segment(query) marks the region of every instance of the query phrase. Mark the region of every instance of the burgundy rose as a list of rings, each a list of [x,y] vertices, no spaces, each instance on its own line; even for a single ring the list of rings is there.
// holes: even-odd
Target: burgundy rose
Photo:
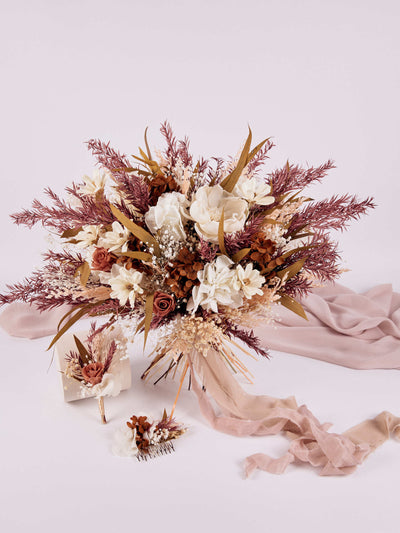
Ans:
[[[153,311],[156,316],[160,317],[164,317],[171,313],[175,308],[175,301],[174,296],[166,293],[160,292],[156,292],[154,296],[153,307]]]
[[[93,385],[96,385],[102,381],[102,378],[104,369],[104,365],[99,362],[93,362],[83,367],[81,371],[83,377],[85,381]]]
[[[112,266],[116,261],[117,257],[106,249],[97,247],[93,253],[92,262],[92,269],[97,270],[108,272],[110,271]]]

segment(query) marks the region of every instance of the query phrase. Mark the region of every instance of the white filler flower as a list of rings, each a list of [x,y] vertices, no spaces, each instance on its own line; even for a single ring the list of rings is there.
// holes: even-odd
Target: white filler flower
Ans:
[[[202,271],[198,272],[198,278],[201,284],[193,288],[192,297],[188,305],[188,310],[196,311],[198,307],[218,313],[218,304],[235,308],[242,304],[242,297],[239,291],[240,285],[235,271],[230,268],[233,263],[227,256],[220,255],[212,263],[208,263]]]
[[[270,185],[255,177],[248,178],[243,172],[233,190],[233,194],[246,200],[250,203],[261,205],[271,205],[275,201],[274,197],[270,195],[271,190]]]
[[[130,232],[123,226],[118,222],[114,221],[112,225],[112,230],[107,232],[100,238],[98,242],[99,246],[103,247],[110,251],[120,251],[124,252],[128,251],[128,241],[130,236]]]
[[[190,214],[195,223],[195,228],[198,234],[211,242],[218,243],[218,233],[219,225],[222,215],[224,211],[224,233],[232,233],[243,229],[247,217],[248,209],[248,203],[244,200],[227,192],[219,185],[214,186],[206,186],[200,187],[194,195],[194,199],[190,208]]]
[[[185,218],[187,218],[187,214],[185,213],[186,199],[183,194],[175,192],[169,192],[161,195],[158,199],[157,204],[149,209],[145,216],[145,221],[147,226],[153,234],[156,234],[158,230],[167,230],[169,234],[179,241],[187,239],[184,227]]]
[[[142,287],[140,285],[143,278],[143,274],[133,269],[127,270],[125,267],[117,265],[113,265],[111,272],[111,276],[107,282],[111,287],[112,291],[110,295],[112,298],[116,298],[120,301],[121,305],[125,305],[129,299],[131,307],[134,307],[136,295],[144,292]]]
[[[251,298],[256,294],[263,295],[261,288],[265,281],[265,279],[260,273],[257,269],[253,269],[253,264],[249,263],[244,270],[240,264],[236,268],[237,280],[238,280],[240,288],[247,299]]]

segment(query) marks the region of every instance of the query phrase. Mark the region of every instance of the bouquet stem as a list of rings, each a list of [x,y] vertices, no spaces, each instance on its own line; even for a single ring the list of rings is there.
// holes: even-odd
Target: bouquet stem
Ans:
[[[183,371],[180,383],[176,397],[172,408],[171,411],[169,419],[172,420],[175,408],[181,391],[183,384],[189,365],[189,364],[190,363],[186,362],[185,367]]]
[[[104,396],[103,398],[102,396],[98,398],[98,404],[102,422],[104,424],[108,423],[107,422],[105,415],[104,400]]]

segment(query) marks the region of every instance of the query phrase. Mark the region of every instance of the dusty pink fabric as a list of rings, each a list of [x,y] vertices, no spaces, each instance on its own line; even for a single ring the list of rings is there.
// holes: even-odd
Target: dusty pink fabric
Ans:
[[[334,284],[315,290],[301,301],[308,317],[307,321],[282,306],[280,313],[282,321],[271,326],[260,326],[255,329],[255,333],[267,347],[280,351],[298,354],[357,369],[400,369],[400,294],[393,292],[391,285],[380,285],[363,294],[358,294],[338,284]]]
[[[288,451],[284,456],[274,459],[263,453],[254,454],[245,460],[245,472],[248,477],[256,468],[276,474],[282,474],[290,463],[307,463],[318,468],[320,475],[344,475],[352,473],[370,453],[388,439],[391,434],[400,439],[400,419],[387,412],[383,412],[374,419],[365,421],[341,435],[328,432],[330,424],[321,424],[304,405],[299,407],[294,398],[280,399],[264,396],[257,396],[246,393],[240,386],[216,351],[210,350],[206,357],[196,352],[188,355],[191,368],[193,389],[197,396],[202,414],[209,422],[212,427],[222,432],[238,436],[255,435],[253,436],[270,435],[284,432],[291,441]],[[210,397],[214,400],[223,414],[218,414],[211,404]],[[196,375],[203,386],[199,386]]]
[[[50,311],[45,311],[41,313],[37,308],[28,304],[16,302],[8,306],[0,315],[0,326],[9,334],[13,336],[33,339],[55,334],[56,333],[58,324],[62,317],[70,310],[70,306],[65,305],[54,309]]]

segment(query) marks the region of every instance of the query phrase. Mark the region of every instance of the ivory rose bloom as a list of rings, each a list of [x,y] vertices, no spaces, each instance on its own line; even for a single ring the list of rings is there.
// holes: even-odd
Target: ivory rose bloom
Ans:
[[[162,230],[166,231],[178,241],[186,239],[186,234],[184,226],[187,216],[185,212],[186,200],[185,196],[183,194],[176,192],[170,192],[164,193],[158,198],[157,204],[149,209],[145,216],[145,222],[151,233],[156,234],[158,230]]]
[[[199,188],[195,194],[190,209],[190,214],[195,223],[196,232],[205,239],[218,244],[218,233],[219,225],[222,215],[224,211],[224,233],[234,233],[243,229],[248,213],[248,205],[246,201],[231,194],[226,191],[219,185],[213,186],[204,186]]]

